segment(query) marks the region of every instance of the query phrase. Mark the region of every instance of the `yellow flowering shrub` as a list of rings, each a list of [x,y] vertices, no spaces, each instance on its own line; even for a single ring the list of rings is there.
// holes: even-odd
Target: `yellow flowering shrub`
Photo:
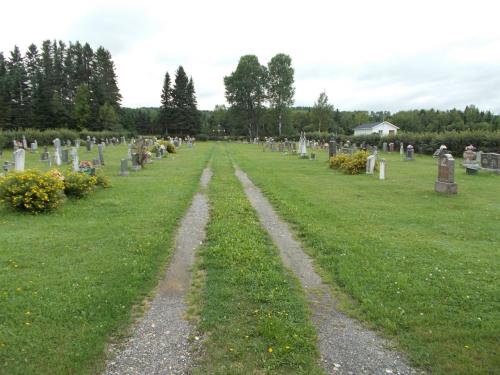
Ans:
[[[94,190],[97,183],[97,178],[81,172],[67,172],[64,176],[64,193],[69,197],[80,198],[85,196]]]
[[[22,172],[12,172],[0,180],[0,201],[9,207],[16,210],[34,213],[50,211],[55,209],[64,201],[64,182],[58,177],[54,176],[53,171],[45,173],[34,170],[29,170]]]
[[[336,156],[330,158],[330,167],[336,169],[341,169],[344,173],[353,175],[358,174],[366,170],[366,165],[367,159],[370,154],[366,151],[357,151],[353,155],[343,154],[339,154]]]

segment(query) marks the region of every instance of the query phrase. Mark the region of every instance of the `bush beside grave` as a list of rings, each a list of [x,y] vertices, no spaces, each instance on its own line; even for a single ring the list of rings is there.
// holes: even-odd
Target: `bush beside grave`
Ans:
[[[335,156],[330,158],[330,167],[334,169],[341,169],[344,173],[353,175],[360,174],[361,172],[366,170],[366,165],[367,159],[370,154],[365,151],[357,151],[353,155],[343,154],[338,154]]]
[[[87,195],[94,190],[97,184],[97,176],[90,176],[89,174],[80,172],[69,172],[64,175],[64,193],[69,197],[77,198],[81,198]]]
[[[37,213],[51,211],[57,208],[64,201],[64,183],[60,175],[51,171],[44,173],[34,170],[28,170],[20,173],[16,172],[9,174],[0,180],[0,201],[4,203],[8,207],[15,210],[33,213]]]

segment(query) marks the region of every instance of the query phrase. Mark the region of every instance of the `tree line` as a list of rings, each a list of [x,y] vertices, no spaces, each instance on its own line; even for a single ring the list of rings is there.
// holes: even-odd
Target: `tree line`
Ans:
[[[52,128],[59,128],[99,130],[115,130],[121,128],[119,117],[121,96],[118,88],[114,64],[110,52],[101,46],[94,51],[88,43],[70,42],[68,46],[62,41],[44,40],[39,48],[31,43],[24,55],[16,45],[7,59],[0,51],[0,128],[5,129],[32,128],[42,130]]]

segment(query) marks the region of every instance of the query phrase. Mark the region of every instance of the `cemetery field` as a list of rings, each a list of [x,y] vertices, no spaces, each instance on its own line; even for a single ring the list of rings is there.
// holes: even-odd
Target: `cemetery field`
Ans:
[[[318,355],[314,328],[310,322],[307,304],[298,280],[284,269],[276,247],[260,224],[256,213],[247,199],[223,146],[217,146],[212,163],[213,178],[208,188],[211,210],[206,243],[198,252],[199,260],[194,284],[199,286],[191,296],[193,309],[198,317],[198,328],[206,339],[196,372],[200,374],[254,374],[269,373],[276,374],[293,373],[316,374],[322,373],[316,363]]]
[[[106,344],[110,336],[116,337],[124,334],[134,312],[140,310],[139,305],[156,284],[172,250],[176,226],[185,212],[198,188],[200,175],[210,157],[213,144],[199,143],[192,149],[182,148],[177,155],[147,165],[144,170],[130,173],[127,177],[118,177],[120,159],[127,156],[127,146],[108,146],[104,152],[105,165],[103,169],[110,178],[112,187],[101,189],[81,200],[67,200],[55,213],[39,215],[19,214],[0,208],[0,373],[12,375],[43,374],[86,374],[99,372],[103,364]],[[26,167],[47,170],[46,166],[38,161],[40,154],[26,153]],[[97,146],[90,155],[80,147],[80,160],[97,158]]]
[[[289,222],[315,261],[319,272],[332,286],[343,302],[343,309],[396,341],[413,363],[434,373],[496,373],[500,367],[499,353],[500,291],[499,275],[500,265],[500,176],[482,171],[476,176],[466,176],[460,165],[460,160],[456,160],[456,178],[459,194],[452,196],[443,196],[433,191],[437,175],[437,162],[430,157],[417,155],[414,162],[402,162],[399,153],[382,155],[387,159],[387,180],[379,181],[378,174],[350,176],[328,168],[326,151],[317,151],[318,161],[302,160],[295,156],[266,151],[255,145],[231,144],[226,146],[232,158],[263,191],[283,218]]]

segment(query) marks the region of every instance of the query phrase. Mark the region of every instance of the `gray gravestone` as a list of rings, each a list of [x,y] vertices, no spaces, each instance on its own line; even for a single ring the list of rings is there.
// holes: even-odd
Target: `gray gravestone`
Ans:
[[[65,163],[69,163],[69,150],[67,149],[63,149],[62,152],[62,162]]]
[[[42,152],[40,157],[40,161],[47,161],[49,159],[49,155],[47,146],[44,146],[44,148],[43,152]]]
[[[72,168],[73,172],[78,172],[79,170],[79,159],[77,149],[76,147],[73,147],[71,151],[72,161]]]
[[[103,153],[104,145],[105,144],[102,143],[98,144],[98,149],[99,161],[100,165],[104,165],[104,158]]]
[[[129,175],[128,168],[128,159],[121,159],[120,167],[120,171],[119,175],[121,176],[125,176]]]
[[[383,142],[383,152],[385,153],[387,152],[387,148],[388,144],[387,142]]]
[[[496,153],[481,153],[481,168],[494,171],[497,173],[500,173],[500,154]]]
[[[389,152],[392,152],[390,153],[394,152],[394,143],[392,142],[390,143],[389,144]]]
[[[36,147],[35,143],[31,143],[30,146],[30,152],[32,153],[36,153]]]
[[[407,147],[406,154],[406,161],[413,161],[414,159],[414,147],[412,145],[408,145]]]
[[[336,156],[337,151],[337,147],[336,142],[332,137],[329,142],[329,157],[333,157]]]
[[[439,156],[438,165],[438,179],[435,184],[435,191],[439,193],[448,194],[457,194],[457,185],[454,181],[454,169],[455,167],[454,160],[451,154],[443,153]]]
[[[132,170],[137,171],[141,169],[141,166],[139,160],[139,154],[135,153],[133,153],[132,156]]]
[[[404,145],[402,141],[400,144],[400,155],[403,156],[404,154]]]

